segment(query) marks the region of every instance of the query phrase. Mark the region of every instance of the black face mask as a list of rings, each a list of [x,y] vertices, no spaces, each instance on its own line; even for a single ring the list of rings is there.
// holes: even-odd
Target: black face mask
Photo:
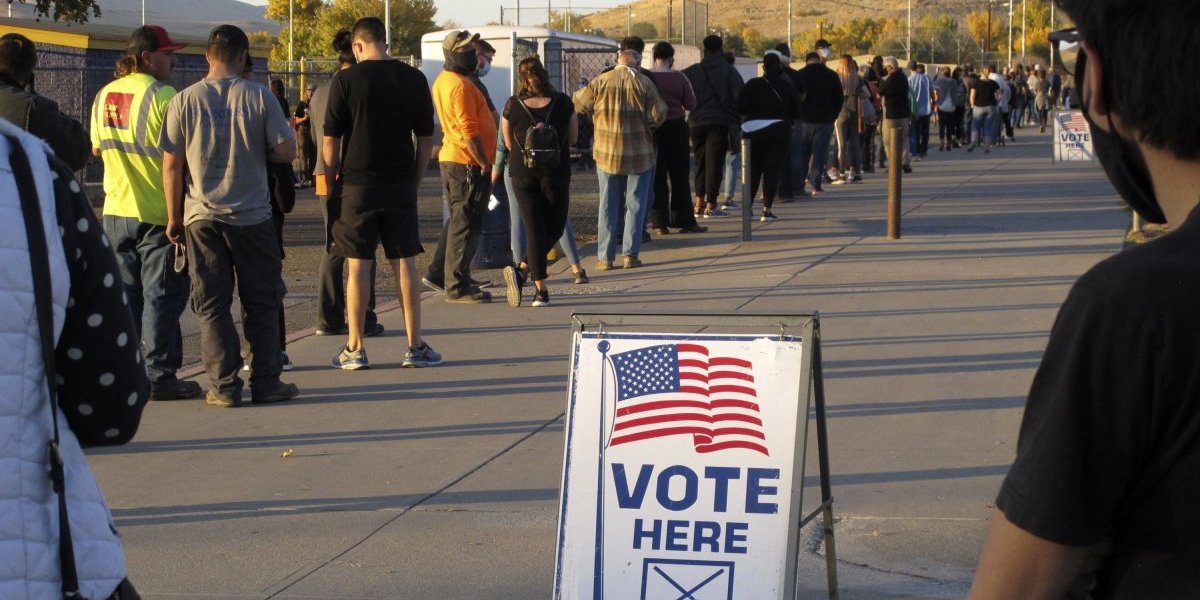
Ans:
[[[450,71],[464,75],[469,75],[474,73],[477,69],[477,59],[476,52],[473,48],[468,50],[460,52],[445,52],[446,69]]]
[[[1125,139],[1117,134],[1110,115],[1108,119],[1108,132],[1097,127],[1089,112],[1087,103],[1082,101],[1083,76],[1086,71],[1086,52],[1080,52],[1076,67],[1076,90],[1079,95],[1083,116],[1089,125],[1093,140],[1095,153],[1109,179],[1120,196],[1140,215],[1149,222],[1161,224],[1167,220],[1157,200],[1152,181],[1143,154],[1136,144]]]

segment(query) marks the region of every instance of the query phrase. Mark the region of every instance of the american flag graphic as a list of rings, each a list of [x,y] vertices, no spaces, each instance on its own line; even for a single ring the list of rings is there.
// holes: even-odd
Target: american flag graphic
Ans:
[[[724,356],[710,357],[708,347],[696,344],[681,343],[658,345],[612,355],[611,360],[616,376],[617,406],[611,446],[674,435],[691,435],[695,452],[706,453],[737,448],[752,450],[768,456],[764,430],[756,394],[752,365],[748,360]]]
[[[1066,130],[1078,132],[1086,132],[1090,130],[1087,122],[1080,112],[1074,111],[1070,111],[1057,114],[1060,125]]]

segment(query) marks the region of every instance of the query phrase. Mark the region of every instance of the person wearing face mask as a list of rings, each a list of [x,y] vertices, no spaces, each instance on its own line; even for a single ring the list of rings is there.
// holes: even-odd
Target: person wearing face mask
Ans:
[[[1028,398],[1014,464],[1003,483],[971,593],[971,599],[1116,598],[1193,599],[1200,595],[1200,520],[1193,509],[1200,501],[1200,317],[1194,305],[1200,291],[1200,151],[1195,141],[1200,122],[1187,93],[1163,96],[1159,82],[1171,79],[1175,69],[1200,54],[1200,3],[1162,0],[1058,0],[1058,4],[1079,28],[1051,33],[1061,69],[1075,78],[1075,93],[1091,130],[1095,154],[1120,197],[1147,221],[1167,224],[1170,232],[1155,241],[1123,251],[1091,268],[1072,288],[1058,316]],[[1153,48],[1154,60],[1146,61],[1145,48]]]
[[[443,141],[438,158],[440,165],[444,197],[448,200],[450,214],[426,276],[426,280],[444,284],[445,302],[464,304],[489,303],[492,295],[482,289],[472,280],[470,268],[480,236],[484,208],[490,192],[490,173],[496,152],[497,125],[494,108],[489,105],[488,98],[472,80],[479,67],[476,46],[479,35],[463,30],[450,32],[443,41],[445,67],[435,80],[432,89],[433,99],[443,131]]]

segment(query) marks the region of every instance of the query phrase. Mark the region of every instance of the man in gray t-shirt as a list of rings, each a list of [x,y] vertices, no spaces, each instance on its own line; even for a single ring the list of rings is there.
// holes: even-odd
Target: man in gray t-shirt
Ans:
[[[210,67],[206,78],[181,91],[168,105],[160,142],[163,153],[163,176],[168,208],[167,236],[174,244],[186,244],[192,282],[192,303],[201,325],[201,355],[211,383],[206,402],[219,407],[240,406],[242,390],[240,344],[231,312],[234,280],[245,315],[243,329],[249,348],[251,398],[256,404],[288,400],[299,394],[294,384],[280,382],[281,362],[278,315],[283,297],[280,250],[271,214],[266,162],[289,163],[295,158],[294,134],[277,101],[264,86],[240,78],[249,48],[246,33],[232,25],[220,25],[211,32],[205,54]]]

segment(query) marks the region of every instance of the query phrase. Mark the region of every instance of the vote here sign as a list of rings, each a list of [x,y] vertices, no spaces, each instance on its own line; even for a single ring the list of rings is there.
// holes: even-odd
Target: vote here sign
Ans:
[[[713,600],[791,598],[802,482],[807,390],[812,376],[801,372],[802,347],[800,338],[751,336],[576,333],[574,340],[555,579],[555,599]]]

